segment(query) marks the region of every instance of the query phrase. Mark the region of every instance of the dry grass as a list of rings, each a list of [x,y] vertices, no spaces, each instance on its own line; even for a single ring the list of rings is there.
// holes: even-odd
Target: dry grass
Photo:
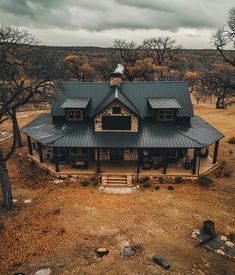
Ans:
[[[25,157],[26,147],[16,151],[16,155],[8,162],[14,197],[18,199],[15,210],[11,213],[1,212],[0,223],[0,274],[11,274],[18,271],[23,271],[31,275],[38,267],[50,266],[56,274],[166,274],[159,267],[152,263],[151,258],[156,253],[171,262],[173,274],[235,274],[235,267],[231,260],[216,255],[196,246],[190,237],[193,228],[200,227],[204,220],[211,219],[215,221],[217,232],[233,236],[235,220],[234,214],[235,206],[234,194],[235,190],[235,177],[233,172],[230,178],[217,178],[211,176],[215,181],[214,185],[204,188],[194,184],[184,183],[174,185],[174,191],[168,191],[168,184],[160,184],[160,191],[149,188],[130,195],[111,195],[99,193],[93,186],[82,187],[80,183],[73,182],[69,179],[62,184],[54,184],[50,176],[30,164]],[[227,135],[231,137],[235,113],[231,115],[231,111],[215,110],[209,105],[196,106],[195,111],[221,130]],[[227,168],[232,170],[235,163],[234,154],[229,154],[228,150],[234,146],[223,141],[220,147],[220,158],[225,160]],[[120,256],[120,249],[124,241],[128,241],[141,249],[137,256],[127,259]],[[107,257],[97,258],[94,251],[99,247],[107,247],[110,252]],[[32,199],[32,204],[23,204],[24,199]],[[30,117],[21,118],[21,125],[28,121]]]

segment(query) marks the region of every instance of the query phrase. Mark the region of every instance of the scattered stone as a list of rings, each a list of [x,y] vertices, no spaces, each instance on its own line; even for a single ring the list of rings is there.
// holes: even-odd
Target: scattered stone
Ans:
[[[13,199],[13,203],[16,203],[18,200],[19,199]]]
[[[102,257],[109,254],[109,250],[105,248],[98,248],[96,252],[97,256],[98,257]]]
[[[225,255],[225,254],[221,249],[217,249],[216,252],[221,255]]]
[[[54,181],[55,184],[63,183],[65,181],[61,179],[57,179],[55,180]]]
[[[226,241],[225,244],[230,247],[234,247],[235,245],[234,243],[230,241]]]
[[[200,234],[200,230],[198,229],[194,229],[191,235],[192,238],[194,239],[198,239],[198,237]]]
[[[224,235],[220,235],[218,238],[219,238],[219,240],[227,242],[225,241],[228,241],[228,237]]]
[[[32,202],[32,199],[25,199],[23,202],[26,204],[28,204]]]
[[[163,269],[168,270],[170,269],[170,264],[165,260],[158,256],[153,256],[153,261],[163,268]]]
[[[26,273],[18,272],[14,273],[12,274],[14,275],[28,275]]]
[[[50,275],[52,272],[51,268],[44,268],[37,270],[35,273],[35,275]]]
[[[124,256],[128,256],[128,257],[136,255],[135,254],[135,250],[131,247],[132,246],[127,245],[123,246],[121,250],[121,254]]]

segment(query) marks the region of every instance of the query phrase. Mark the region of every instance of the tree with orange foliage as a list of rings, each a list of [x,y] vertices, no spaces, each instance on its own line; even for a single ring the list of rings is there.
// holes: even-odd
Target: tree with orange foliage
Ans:
[[[66,56],[64,60],[65,66],[66,68],[72,75],[74,77],[78,80],[82,82],[84,82],[88,81],[92,79],[92,68],[86,55],[83,55],[79,56],[75,54],[71,54],[67,56]]]

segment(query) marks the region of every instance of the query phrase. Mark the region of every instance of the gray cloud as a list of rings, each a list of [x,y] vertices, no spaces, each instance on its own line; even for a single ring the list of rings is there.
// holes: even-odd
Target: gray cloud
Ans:
[[[195,1],[183,0],[0,0],[0,19],[2,23],[11,24],[21,26],[26,26],[32,29],[44,29],[46,33],[53,29],[58,29],[66,31],[84,30],[88,32],[103,32],[108,30],[114,33],[114,30],[120,30],[122,29],[135,31],[146,30],[155,30],[178,33],[181,29],[198,30],[209,29],[212,31],[225,22],[228,11],[234,4],[233,0],[199,0]],[[199,35],[196,32],[195,36]]]

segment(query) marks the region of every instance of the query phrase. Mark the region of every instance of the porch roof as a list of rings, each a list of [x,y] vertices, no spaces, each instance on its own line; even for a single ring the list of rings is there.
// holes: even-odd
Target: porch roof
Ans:
[[[49,144],[53,147],[74,147],[121,148],[201,148],[209,145],[222,138],[223,134],[207,123],[202,119],[198,117],[191,117],[191,126],[181,126],[157,124],[153,121],[144,120],[142,123],[142,127],[138,133],[124,132],[94,132],[92,123],[88,121],[78,125],[70,126],[65,126],[61,124],[54,125],[49,114],[43,114],[21,129],[22,132],[43,144]]]

